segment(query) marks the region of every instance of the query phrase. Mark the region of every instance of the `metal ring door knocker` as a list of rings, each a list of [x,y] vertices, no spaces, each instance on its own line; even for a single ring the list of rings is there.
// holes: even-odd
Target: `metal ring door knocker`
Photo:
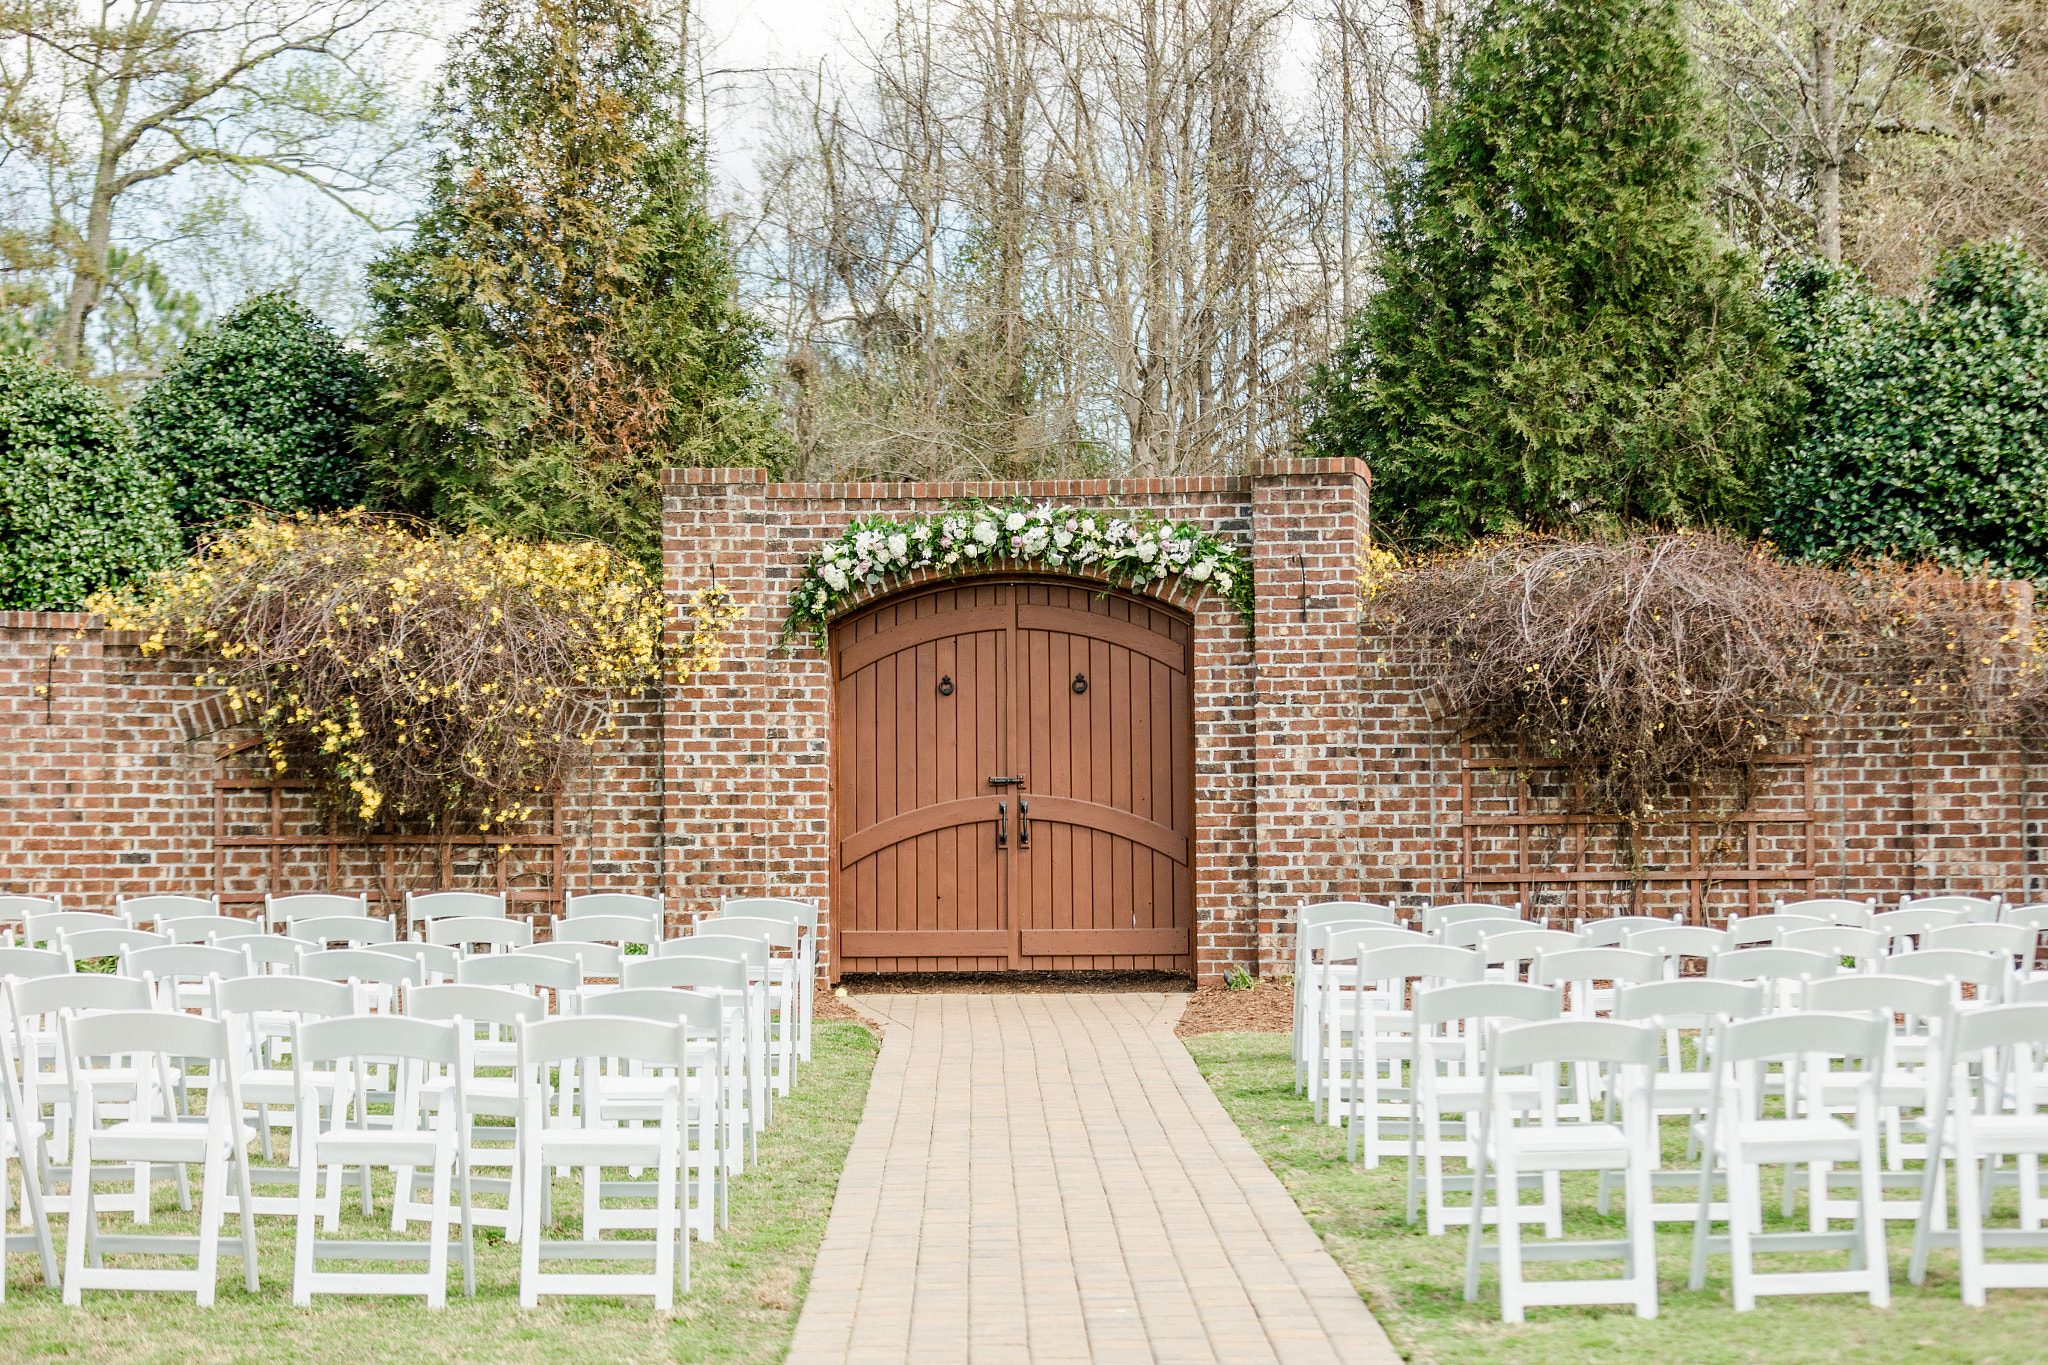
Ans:
[[[1073,693],[1084,694],[1088,689],[1088,682],[1085,674],[1077,672],[1071,685]]]
[[[941,696],[951,696],[954,691],[954,684],[949,676],[942,676],[938,686],[938,691]]]

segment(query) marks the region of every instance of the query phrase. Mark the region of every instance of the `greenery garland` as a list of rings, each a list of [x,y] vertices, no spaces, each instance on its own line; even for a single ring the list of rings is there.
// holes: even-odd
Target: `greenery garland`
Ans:
[[[964,500],[933,516],[901,520],[883,516],[856,521],[814,557],[794,586],[780,637],[786,646],[802,634],[824,650],[829,622],[848,600],[892,576],[930,567],[958,574],[999,558],[1064,570],[1090,568],[1112,582],[1132,586],[1177,575],[1211,586],[1241,614],[1249,629],[1254,607],[1252,572],[1244,551],[1195,522],[1170,522],[1151,513],[1031,504],[1022,500],[1005,503]]]

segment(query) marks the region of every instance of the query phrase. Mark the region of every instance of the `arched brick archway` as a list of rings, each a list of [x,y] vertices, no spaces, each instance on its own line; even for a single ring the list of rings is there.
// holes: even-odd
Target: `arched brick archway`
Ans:
[[[992,576],[909,589],[840,618],[832,636],[833,732],[831,899],[841,971],[1149,969],[1187,972],[1192,964],[1194,837],[1193,624],[1187,613],[1150,598],[1063,578]]]

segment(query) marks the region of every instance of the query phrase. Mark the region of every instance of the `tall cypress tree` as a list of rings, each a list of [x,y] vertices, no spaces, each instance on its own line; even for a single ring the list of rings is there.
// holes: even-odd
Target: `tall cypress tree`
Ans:
[[[1640,522],[1754,524],[1766,444],[1793,396],[1747,264],[1721,243],[1705,213],[1708,179],[1697,95],[1674,0],[1489,0],[1466,33],[1450,96],[1425,129],[1380,235],[1380,289],[1351,323],[1345,342],[1313,382],[1305,443],[1313,453],[1362,455],[1374,469],[1376,519],[1400,538],[1422,543],[1456,542],[1501,530]]]
[[[378,499],[455,524],[492,526],[512,533],[599,538],[654,565],[660,548],[660,472],[663,466],[774,463],[781,447],[767,407],[755,397],[761,329],[737,304],[727,240],[705,206],[705,175],[680,115],[679,61],[636,0],[483,0],[475,23],[454,45],[431,120],[447,146],[413,240],[372,265],[373,347],[384,380],[363,433]]]

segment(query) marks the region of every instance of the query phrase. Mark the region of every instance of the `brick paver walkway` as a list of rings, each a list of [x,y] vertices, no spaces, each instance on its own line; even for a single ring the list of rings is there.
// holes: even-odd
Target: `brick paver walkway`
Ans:
[[[1238,1131],[1173,1033],[1184,996],[1075,994],[870,996],[860,1002],[891,1021],[788,1359],[796,1365],[836,1362],[1346,1362],[1397,1365],[1387,1338],[1283,1188]]]

